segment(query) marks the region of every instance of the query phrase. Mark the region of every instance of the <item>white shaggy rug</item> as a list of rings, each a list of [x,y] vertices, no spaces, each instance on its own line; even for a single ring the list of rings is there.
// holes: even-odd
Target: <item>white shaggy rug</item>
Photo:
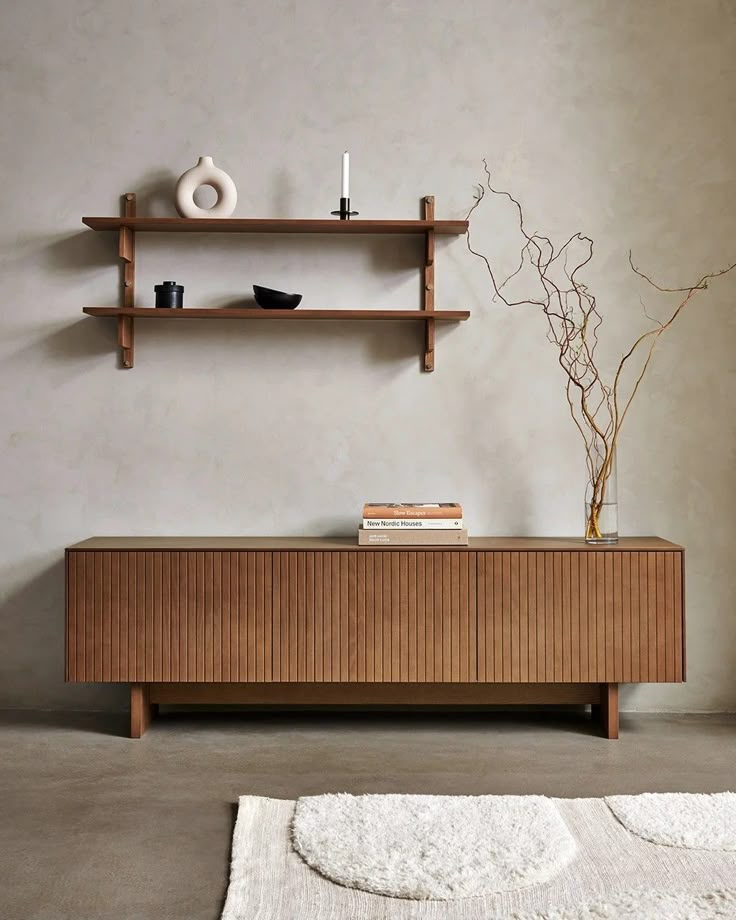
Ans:
[[[546,799],[519,797],[463,797],[359,796],[320,796],[295,802],[242,796],[234,835],[230,883],[222,920],[724,920],[736,920],[736,851],[718,845],[731,839],[728,832],[731,798],[708,796],[647,796],[638,809],[627,800],[646,797],[612,797],[610,807],[604,799]],[[689,844],[663,845],[642,837],[642,812],[660,817],[646,826],[661,832],[668,824],[655,808],[657,798],[674,820],[689,816],[670,836],[674,840],[689,839]],[[636,833],[625,827],[621,805],[640,820]],[[471,838],[493,864],[490,868],[472,852]],[[427,832],[435,827],[440,835],[422,851]],[[508,853],[494,838],[495,828],[509,840]],[[534,829],[533,813],[544,823],[546,839]],[[697,827],[700,836],[684,838],[682,827]],[[523,840],[529,841],[533,858],[526,861]],[[509,827],[517,827],[518,840],[510,840]],[[708,820],[719,816],[710,837]],[[696,838],[708,846],[689,848]],[[400,890],[410,897],[386,896]],[[470,861],[453,853],[456,846]]]
[[[297,802],[292,826],[294,847],[309,865],[328,878],[343,885],[390,896],[418,899],[451,899],[490,894],[548,881],[575,856],[576,844],[553,801],[541,796],[496,796],[354,795],[336,794],[302,798]]]
[[[655,794],[623,795],[606,797],[605,801],[622,824],[638,836],[657,844],[695,849],[720,850],[736,850],[736,793],[727,792],[716,794]]]

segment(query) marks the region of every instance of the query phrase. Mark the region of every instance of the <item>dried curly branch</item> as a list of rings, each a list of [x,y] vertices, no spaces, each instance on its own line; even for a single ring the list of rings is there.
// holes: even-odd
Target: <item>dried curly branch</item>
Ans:
[[[486,192],[507,199],[516,211],[519,230],[523,239],[518,267],[500,282],[488,255],[474,248],[469,228],[466,237],[469,252],[483,261],[491,281],[494,297],[509,307],[528,305],[540,307],[548,320],[547,338],[558,348],[558,362],[566,377],[566,397],[572,418],[585,444],[587,470],[592,495],[586,538],[602,538],[599,519],[605,500],[606,490],[622,425],[649,367],[658,339],[676,320],[696,293],[707,289],[710,281],[736,269],[736,263],[702,276],[695,284],[680,288],[667,287],[656,282],[635,265],[630,251],[629,263],[634,273],[659,292],[684,295],[665,321],[653,320],[642,302],[643,314],[654,326],[637,337],[621,358],[611,383],[604,382],[597,361],[600,329],[603,321],[596,299],[578,275],[594,257],[593,240],[579,233],[574,234],[557,248],[548,236],[527,232],[522,205],[509,193],[494,187],[488,164],[484,159],[485,183],[479,185],[475,199],[467,215],[469,220],[485,198]],[[536,295],[514,301],[504,293],[511,281],[519,276],[528,265],[540,285]],[[641,351],[643,362],[625,394],[627,364]]]

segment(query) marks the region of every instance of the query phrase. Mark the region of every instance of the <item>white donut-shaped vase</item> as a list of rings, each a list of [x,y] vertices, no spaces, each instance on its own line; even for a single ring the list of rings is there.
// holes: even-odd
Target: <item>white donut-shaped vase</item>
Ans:
[[[229,175],[214,165],[212,157],[200,157],[196,166],[183,173],[176,185],[176,207],[181,217],[190,218],[223,218],[231,216],[237,204],[237,192],[235,184]],[[218,197],[216,203],[209,209],[199,207],[194,201],[194,192],[203,185],[208,185],[215,189]]]

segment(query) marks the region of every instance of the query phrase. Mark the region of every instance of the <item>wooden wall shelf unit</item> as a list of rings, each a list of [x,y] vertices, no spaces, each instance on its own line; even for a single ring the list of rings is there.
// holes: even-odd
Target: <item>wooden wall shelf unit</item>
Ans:
[[[123,368],[132,368],[134,363],[134,321],[139,318],[274,319],[343,321],[348,320],[413,320],[425,323],[423,370],[433,372],[435,361],[435,322],[459,322],[469,319],[469,311],[436,311],[434,307],[435,235],[460,235],[466,233],[468,222],[463,220],[434,220],[434,196],[426,196],[423,200],[424,220],[328,220],[205,218],[200,219],[136,217],[136,199],[133,193],[123,195],[123,213],[121,217],[83,217],[83,224],[96,231],[113,231],[119,234],[119,256],[123,263],[121,307],[85,307],[82,311],[91,316],[116,317],[118,326],[118,341]],[[135,236],[137,232],[241,233],[278,234],[420,235],[425,239],[423,264],[422,305],[419,310],[382,310],[306,309],[269,311],[258,309],[215,309],[185,308],[177,310],[162,310],[135,306]]]
[[[551,538],[475,538],[468,547],[359,547],[355,539],[281,538],[107,538],[89,539],[66,549],[66,680],[125,683],[131,686],[131,735],[142,735],[158,703],[388,704],[591,703],[609,739],[618,736],[618,684],[685,680],[684,548],[657,538],[626,538],[612,546],[587,546],[583,541]]]

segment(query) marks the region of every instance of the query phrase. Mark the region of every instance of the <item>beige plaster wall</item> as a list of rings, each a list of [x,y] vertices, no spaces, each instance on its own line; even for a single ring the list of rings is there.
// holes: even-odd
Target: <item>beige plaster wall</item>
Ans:
[[[81,229],[82,214],[116,214],[120,192],[137,191],[141,213],[171,215],[173,180],[200,155],[211,154],[239,186],[238,216],[324,217],[337,202],[340,152],[351,150],[353,203],[365,217],[418,217],[420,196],[435,194],[439,218],[464,216],[486,155],[500,183],[525,199],[531,227],[559,235],[583,230],[595,238],[599,252],[588,276],[606,314],[611,358],[640,321],[639,293],[625,264],[628,247],[652,274],[676,286],[736,258],[736,6],[714,0],[506,2],[502,0],[322,0],[318,2],[42,0],[3,2],[0,35],[0,209],[0,391],[2,398],[0,577],[0,705],[27,707],[116,707],[125,701],[120,689],[63,685],[63,546],[93,534],[295,534],[352,532],[364,499],[460,499],[474,534],[580,534],[583,475],[581,448],[566,411],[556,356],[533,309],[508,310],[491,303],[482,267],[466,253],[462,239],[443,244],[438,254],[438,306],[471,308],[471,322],[438,334],[437,373],[419,373],[419,331],[399,326],[195,324],[139,327],[135,370],[116,370],[112,323],[81,317],[84,304],[115,304],[117,295],[115,239]],[[713,285],[664,340],[620,448],[621,531],[662,535],[688,545],[689,684],[628,689],[626,708],[705,710],[736,709],[734,370],[736,277]],[[139,237],[138,303],[150,305],[153,284],[171,277],[185,284],[189,306],[236,302],[257,282],[304,293],[305,306],[418,306],[418,242],[395,239]],[[512,224],[480,219],[475,238],[487,251],[511,258]]]

